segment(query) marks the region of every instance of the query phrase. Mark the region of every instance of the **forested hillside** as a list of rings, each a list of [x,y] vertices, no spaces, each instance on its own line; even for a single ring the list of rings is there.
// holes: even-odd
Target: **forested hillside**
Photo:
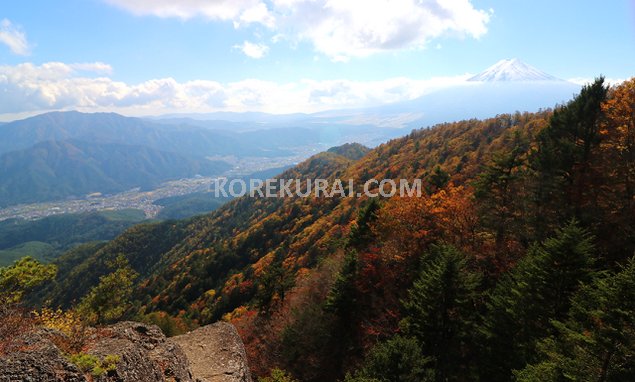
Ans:
[[[123,316],[158,322],[167,331],[225,319],[234,323],[245,341],[253,373],[266,376],[272,368],[282,368],[301,381],[511,381],[552,381],[573,380],[622,381],[635,379],[635,261],[631,260],[635,246],[635,79],[610,89],[599,78],[568,103],[540,113],[516,113],[483,120],[470,120],[423,129],[375,148],[359,159],[360,151],[354,147],[319,154],[280,175],[284,179],[354,179],[359,190],[368,179],[424,179],[425,194],[421,197],[363,198],[238,198],[205,217],[136,226],[105,246],[83,247],[59,258],[57,280],[37,292],[40,300],[70,308],[101,281],[129,266],[135,273],[131,302]]]
[[[122,210],[118,211],[91,212],[79,214],[64,214],[31,221],[16,219],[0,221],[0,266],[8,266],[18,259],[25,256],[31,256],[41,261],[48,261],[79,244],[88,242],[110,240],[114,238],[130,227],[146,219],[144,212],[139,210]]]

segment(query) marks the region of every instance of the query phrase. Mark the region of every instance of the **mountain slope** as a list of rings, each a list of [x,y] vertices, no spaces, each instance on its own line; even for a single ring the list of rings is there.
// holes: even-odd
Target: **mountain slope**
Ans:
[[[400,368],[403,351],[399,334],[415,331],[409,347],[431,372],[458,373],[458,380],[476,380],[477,375],[496,368],[501,381],[510,380],[512,371],[522,367],[537,356],[539,340],[558,333],[549,323],[566,318],[569,299],[590,273],[606,274],[628,261],[635,249],[635,206],[624,199],[624,193],[633,194],[624,183],[632,180],[633,157],[623,157],[624,119],[632,120],[632,87],[609,92],[599,80],[570,102],[552,112],[504,114],[495,118],[448,123],[421,130],[379,146],[355,161],[332,152],[319,154],[280,175],[281,179],[353,179],[358,192],[367,179],[425,179],[422,197],[364,198],[275,198],[245,197],[232,201],[211,214],[189,220],[137,226],[99,249],[74,252],[60,258],[58,280],[41,294],[55,304],[67,305],[87,292],[108,269],[105,265],[123,252],[139,275],[132,314],[165,312],[175,320],[202,324],[224,318],[235,324],[247,346],[251,366],[257,375],[265,375],[273,366],[282,366],[304,381],[338,380],[355,368],[376,344],[380,353],[370,353],[369,362],[380,362],[389,351]],[[458,364],[454,371],[425,358],[439,354]],[[534,292],[534,284],[545,284],[548,294]],[[504,324],[492,327],[484,320],[492,316]],[[491,300],[496,293],[503,294],[495,303],[503,309],[492,309]],[[439,332],[453,335],[439,340],[443,347],[436,347]],[[578,258],[596,259],[592,269]],[[563,274],[568,277],[566,288],[558,289]],[[521,360],[506,361],[510,352]],[[370,364],[383,373],[393,370]],[[514,337],[531,323],[527,333]],[[518,312],[504,309],[512,303]],[[507,288],[508,283],[518,283],[518,288]],[[603,131],[595,130],[601,120]]]
[[[59,258],[58,282],[41,293],[42,298],[66,306],[86,293],[108,269],[105,264],[123,252],[140,276],[136,294],[137,306],[142,312],[165,311],[179,319],[196,320],[200,323],[212,322],[227,314],[240,329],[249,350],[250,361],[259,374],[281,359],[269,359],[267,354],[277,354],[276,345],[261,343],[278,337],[285,326],[280,324],[297,320],[289,311],[305,308],[286,306],[308,298],[322,301],[326,296],[315,291],[328,291],[342,260],[345,245],[360,209],[368,201],[356,198],[245,198],[232,201],[210,215],[176,223],[168,222],[135,227],[96,251],[73,252]],[[419,178],[428,179],[436,166],[449,173],[456,185],[463,184],[475,178],[492,153],[508,147],[517,132],[526,134],[545,125],[548,114],[507,115],[484,121],[469,121],[422,130],[380,146],[356,161],[333,153],[324,153],[313,157],[281,175],[283,179],[353,178],[360,192],[363,181],[373,178]],[[324,366],[322,375],[316,368],[307,366],[305,376],[316,374],[315,380],[332,380],[339,371]],[[383,302],[384,306],[364,315],[368,321],[385,320],[384,309],[393,309],[393,303]],[[410,279],[411,270],[400,273],[400,281],[394,281],[394,288],[406,288]],[[349,357],[335,352],[324,359]],[[269,314],[279,324],[268,321]],[[324,334],[306,333],[312,337]],[[254,314],[261,319],[252,321]],[[362,335],[364,344],[369,339]],[[273,328],[265,330],[261,325]]]
[[[331,148],[326,151],[340,155],[352,160],[359,160],[370,151],[370,149],[360,144],[356,143],[351,143]]]
[[[0,158],[0,171],[3,175],[3,180],[0,186],[0,206],[24,203],[58,200],[73,196],[80,197],[93,192],[110,193],[120,192],[136,187],[148,188],[167,180],[191,177],[197,174],[206,175],[218,175],[230,167],[224,162],[188,159],[178,154],[155,150],[147,147],[110,143],[91,143],[75,140],[49,141],[40,143],[31,148],[4,154]]]
[[[147,225],[141,231],[131,230],[91,256],[81,268],[60,270],[60,279],[64,281],[51,296],[54,302],[66,305],[85,292],[90,280],[94,281],[106,270],[94,262],[102,264],[120,252],[125,252],[133,265],[141,263],[145,265],[134,269],[142,274],[144,288],[139,291],[139,296],[148,309],[156,309],[174,312],[185,309],[206,322],[218,318],[249,300],[253,295],[254,282],[244,293],[233,294],[224,288],[228,276],[255,263],[260,267],[270,263],[276,256],[283,255],[292,270],[315,266],[319,258],[337,247],[337,243],[345,236],[362,200],[355,198],[246,198],[231,201],[209,216],[198,217],[174,226],[170,223]],[[480,170],[482,162],[494,152],[504,147],[514,131],[521,131],[543,125],[547,114],[504,116],[482,122],[470,121],[419,131],[414,135],[398,139],[372,150],[361,159],[354,161],[333,153],[319,154],[279,176],[284,179],[353,178],[360,191],[364,180],[402,177],[408,179],[427,178],[436,165],[440,165],[458,184],[474,178]],[[152,241],[159,235],[162,239],[162,249],[153,251],[151,255],[143,250],[139,252],[127,243]],[[226,297],[216,301],[205,293],[212,289]]]

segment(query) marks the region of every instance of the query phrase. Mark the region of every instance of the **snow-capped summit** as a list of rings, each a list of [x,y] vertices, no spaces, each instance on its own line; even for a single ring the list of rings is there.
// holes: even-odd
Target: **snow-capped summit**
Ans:
[[[515,58],[513,59],[506,59],[498,62],[481,73],[468,79],[468,81],[495,82],[504,81],[563,81],[529,65]]]

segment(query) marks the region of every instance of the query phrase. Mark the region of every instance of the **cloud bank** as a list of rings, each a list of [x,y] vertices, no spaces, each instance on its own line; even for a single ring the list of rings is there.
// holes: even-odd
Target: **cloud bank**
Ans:
[[[51,110],[113,111],[131,115],[143,115],[184,112],[243,111],[260,111],[274,113],[314,112],[339,108],[357,108],[412,99],[439,88],[463,82],[469,75],[422,80],[399,77],[378,81],[325,80],[321,81],[311,80],[283,83],[251,79],[228,83],[205,80],[179,82],[171,78],[154,79],[135,84],[116,81],[107,76],[113,69],[105,63],[89,63],[69,64],[58,62],[50,62],[40,65],[25,63],[13,66],[0,66],[0,119],[7,120],[26,113],[38,113]]]
[[[185,19],[200,17],[212,20],[232,21],[236,29],[244,25],[257,24],[265,26],[279,41],[281,36],[294,44],[305,41],[310,43],[314,49],[336,61],[345,61],[353,57],[363,57],[383,51],[423,48],[432,39],[447,35],[462,38],[466,37],[479,38],[486,33],[491,11],[476,9],[469,0],[273,0],[266,2],[259,0],[181,0],[177,2],[170,0],[103,0],[109,3],[137,15],[148,15]]]

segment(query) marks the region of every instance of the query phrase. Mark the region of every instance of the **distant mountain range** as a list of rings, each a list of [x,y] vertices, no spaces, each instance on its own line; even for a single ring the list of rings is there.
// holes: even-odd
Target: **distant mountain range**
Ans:
[[[159,150],[177,153],[191,157],[202,157],[214,155],[259,156],[287,155],[288,151],[275,148],[274,144],[253,144],[253,140],[227,131],[211,129],[183,124],[160,124],[137,118],[126,117],[113,113],[102,113],[88,114],[76,112],[52,112],[6,124],[0,130],[0,153],[8,152],[27,148],[44,141],[60,141],[75,139],[87,142],[112,143],[144,146]]]
[[[367,126],[345,127],[330,124],[304,127],[300,123],[253,124],[227,121],[203,121],[184,118],[157,121],[126,117],[112,113],[51,112],[0,126],[0,208],[15,204],[43,202],[83,196],[90,193],[115,193],[137,187],[150,188],[168,180],[192,177],[196,175],[211,176],[221,175],[232,168],[230,164],[214,158],[251,158],[256,164],[259,158],[270,159],[272,168],[290,164],[333,145],[349,141],[373,141],[377,143],[387,139],[381,134],[387,130]]]

